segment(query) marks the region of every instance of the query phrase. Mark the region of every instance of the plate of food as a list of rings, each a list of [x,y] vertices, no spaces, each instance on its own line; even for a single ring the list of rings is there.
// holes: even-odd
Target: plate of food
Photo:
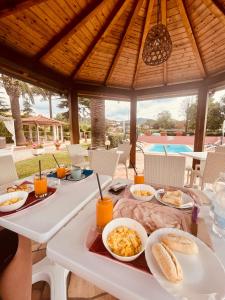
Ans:
[[[156,280],[158,281],[161,286],[175,297],[179,299],[187,299],[196,300],[211,299],[215,300],[224,299],[225,295],[225,287],[224,283],[225,277],[225,270],[222,264],[214,252],[204,243],[201,240],[187,232],[172,228],[163,228],[157,230],[150,235],[146,244],[145,255],[148,266]]]
[[[117,218],[108,223],[105,227],[102,234],[102,240],[105,247],[112,256],[121,261],[127,262],[135,260],[138,257],[144,252],[146,243],[148,237],[145,228],[138,222],[132,219],[128,218]]]
[[[18,209],[23,206],[27,199],[28,195],[29,194],[25,191],[17,191],[13,192],[7,193],[3,195],[0,195],[0,211],[3,212],[9,212]]]
[[[34,191],[34,185],[32,183],[22,182],[23,183],[19,182],[7,187],[6,189],[7,193],[9,193],[19,191],[24,191],[29,193],[33,191]]]
[[[178,189],[176,190],[169,190],[167,191],[163,189],[159,189],[161,190],[157,190],[155,194],[156,199],[163,204],[168,206],[180,209],[188,209],[193,207],[194,203],[194,201],[191,196],[184,192]]]
[[[132,195],[136,200],[145,201],[149,201],[153,199],[156,191],[152,186],[145,184],[134,184],[130,186],[130,191]]]

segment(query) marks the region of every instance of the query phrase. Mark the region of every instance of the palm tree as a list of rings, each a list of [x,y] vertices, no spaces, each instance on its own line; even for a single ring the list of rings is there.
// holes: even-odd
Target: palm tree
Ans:
[[[8,76],[2,74],[0,78],[2,85],[4,88],[8,96],[9,96],[12,115],[12,116],[15,121],[15,127],[16,145],[21,146],[21,145],[25,145],[26,141],[24,134],[21,116],[21,113],[19,99],[21,95],[25,102],[28,101],[32,104],[34,104],[34,95],[42,95],[45,99],[46,95],[46,91],[44,89],[37,87],[31,85],[27,83]]]
[[[91,120],[91,133],[92,147],[105,146],[105,101],[102,99],[97,99],[93,98],[90,102]]]

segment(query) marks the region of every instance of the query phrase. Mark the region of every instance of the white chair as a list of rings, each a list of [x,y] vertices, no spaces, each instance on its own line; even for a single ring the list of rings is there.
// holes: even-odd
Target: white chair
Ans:
[[[13,159],[12,155],[3,155],[1,156],[0,157],[0,185],[2,185],[7,184],[16,180],[18,180],[18,177],[15,165]]]
[[[200,170],[196,169],[192,171],[191,178],[190,186],[192,187],[196,177],[200,177],[200,186],[203,190],[205,182],[206,183],[214,183],[215,181],[219,176],[220,172],[225,172],[225,153],[217,152],[209,152],[207,155],[207,159],[206,159],[204,168],[200,167]]]
[[[120,164],[124,165],[126,172],[126,176],[128,179],[128,171],[127,162],[130,156],[130,153],[132,145],[131,145],[128,143],[122,143],[124,144],[119,144],[117,148],[116,149],[112,149],[112,150],[121,152],[120,155],[118,164]]]
[[[173,186],[181,187],[184,185],[185,165],[185,157],[179,156],[166,155],[162,155],[144,154],[144,174],[145,182],[151,184],[159,184]]]
[[[218,153],[225,153],[225,146],[223,145],[216,147],[215,152]]]
[[[108,175],[112,177],[114,176],[119,160],[120,154],[116,152],[112,151],[104,150],[89,150],[89,156],[90,164],[90,168],[96,172],[103,175]]]
[[[79,144],[71,144],[66,146],[70,157],[73,165],[76,166],[80,166],[78,167],[84,168],[88,166],[89,164],[89,162],[85,160],[85,156],[86,158],[88,156],[88,152]]]

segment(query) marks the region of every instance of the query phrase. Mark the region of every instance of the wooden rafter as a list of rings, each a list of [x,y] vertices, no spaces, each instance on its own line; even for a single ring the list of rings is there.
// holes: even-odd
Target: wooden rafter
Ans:
[[[16,13],[21,11],[22,10],[27,9],[33,6],[33,5],[37,5],[48,0],[13,0],[9,1],[2,1],[2,4],[0,1],[0,18],[2,18]]]
[[[196,60],[200,70],[203,77],[206,77],[206,73],[201,56],[198,47],[191,24],[188,17],[185,7],[182,0],[177,0],[177,5],[185,28],[190,41],[192,46],[193,52],[195,56]]]
[[[211,12],[213,14],[220,20],[223,25],[225,25],[225,10],[222,4],[220,3],[216,0],[203,0],[204,3]]]
[[[87,20],[97,13],[97,12],[107,0],[98,0],[94,1],[85,8],[79,15],[74,17],[70,22],[49,41],[48,42],[36,55],[34,59],[37,61],[43,58],[48,56],[69,39]]]
[[[122,50],[131,31],[138,13],[139,12],[144,0],[139,0],[132,10],[130,14],[126,28],[124,31],[124,33],[120,44],[116,52],[110,68],[109,67],[109,71],[106,77],[105,84],[106,86],[109,83],[113,73],[118,61],[121,54]]]
[[[112,11],[110,15],[103,26],[100,30],[97,35],[89,46],[87,50],[84,55],[78,63],[75,68],[71,74],[71,78],[76,78],[79,72],[84,65],[85,63],[88,59],[93,53],[96,47],[102,42],[105,37],[110,31],[127,7],[130,1],[126,0],[119,0]]]
[[[147,9],[146,17],[145,22],[144,29],[141,41],[140,46],[138,57],[136,63],[136,65],[134,75],[132,86],[133,87],[135,87],[137,79],[137,76],[139,71],[142,58],[142,54],[144,46],[145,41],[149,30],[150,24],[150,22],[154,6],[154,0],[149,0],[148,6]]]
[[[166,26],[167,26],[167,5],[166,0],[162,0],[161,3],[161,8],[162,24]],[[163,67],[163,81],[166,86],[167,83],[167,62],[164,62]]]

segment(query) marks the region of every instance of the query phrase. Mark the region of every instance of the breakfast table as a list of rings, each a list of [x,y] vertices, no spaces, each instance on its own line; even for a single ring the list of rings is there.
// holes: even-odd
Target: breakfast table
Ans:
[[[140,300],[144,299],[171,300],[175,298],[163,289],[150,273],[144,272],[122,263],[105,257],[89,251],[90,246],[93,241],[92,230],[95,226],[95,203],[91,202],[83,208],[72,221],[61,230],[47,245],[47,257],[57,265],[71,271],[121,300]],[[214,250],[220,259],[225,267],[225,245],[224,241],[215,236],[211,230],[211,220],[209,216],[209,208],[205,205],[201,206],[200,215],[204,219],[210,235]],[[66,300],[66,298],[62,298],[59,300]]]
[[[95,174],[93,174],[82,180],[74,182],[62,180],[55,193],[36,204],[18,212],[0,218],[0,226],[9,229],[34,241],[41,243],[47,242],[77,214],[86,204],[97,196],[99,192]],[[66,279],[68,272],[46,259],[38,263],[33,266],[33,283],[40,280],[46,280],[51,286],[51,298],[56,300],[61,299],[61,294],[66,294],[66,291],[64,291]],[[109,185],[112,179],[110,176],[100,175],[100,182],[103,189],[108,185]],[[30,177],[21,181],[32,181],[34,178]]]

